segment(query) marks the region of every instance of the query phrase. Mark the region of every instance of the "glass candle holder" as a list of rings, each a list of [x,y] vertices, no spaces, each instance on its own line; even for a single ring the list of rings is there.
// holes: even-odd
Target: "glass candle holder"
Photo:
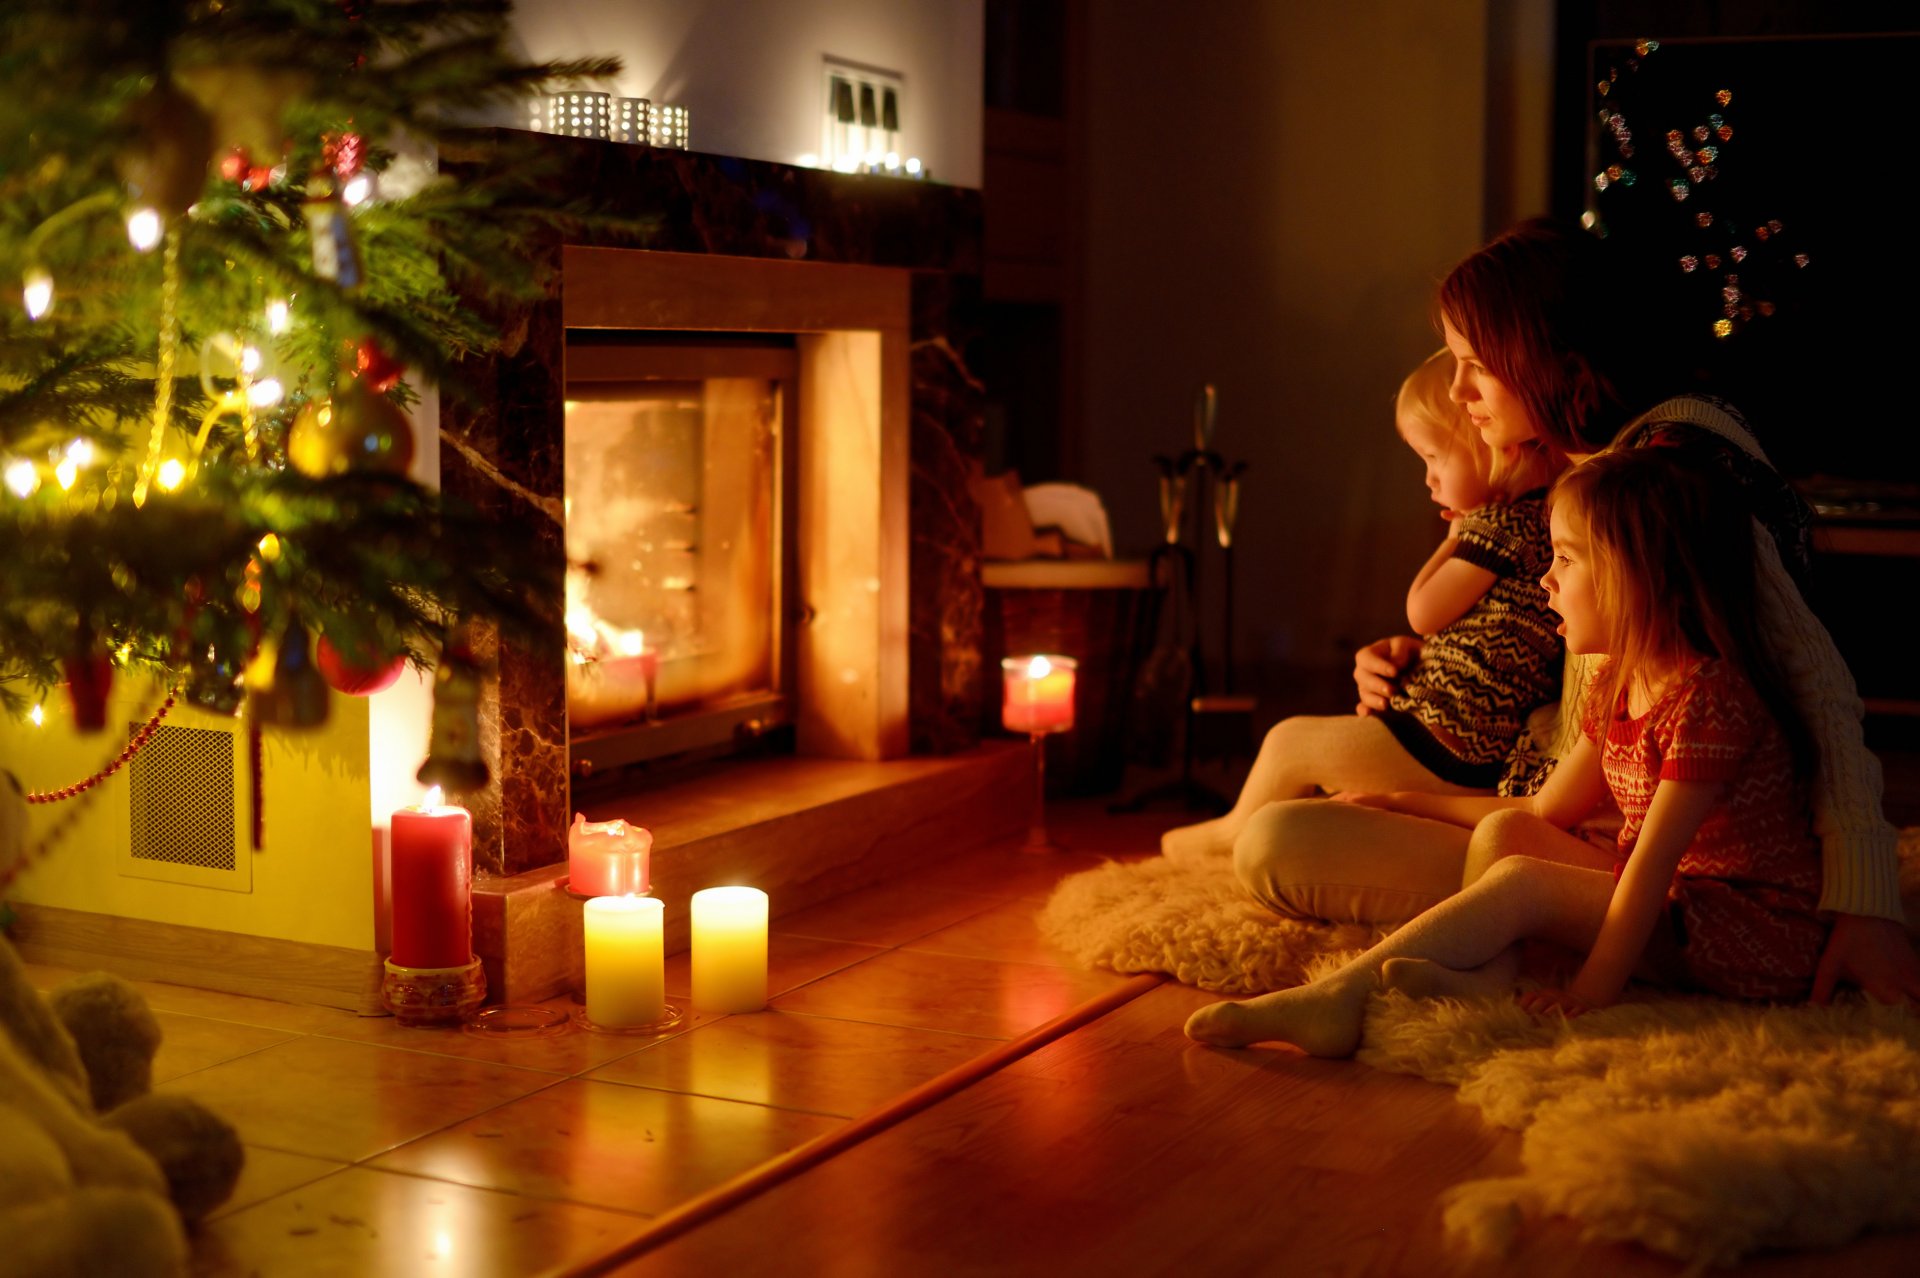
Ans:
[[[1023,851],[1048,852],[1061,850],[1047,832],[1045,817],[1045,736],[1071,730],[1074,724],[1074,696],[1078,664],[1073,658],[1046,653],[1008,657],[1002,660],[1003,684],[1002,724],[1008,731],[1028,733],[1034,762],[1034,810]]]

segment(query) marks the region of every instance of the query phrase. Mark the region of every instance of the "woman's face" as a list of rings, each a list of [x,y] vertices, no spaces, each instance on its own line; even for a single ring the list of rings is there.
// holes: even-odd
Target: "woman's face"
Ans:
[[[1449,398],[1463,406],[1488,445],[1497,448],[1511,447],[1537,438],[1539,434],[1534,418],[1515,392],[1486,368],[1463,335],[1448,321],[1442,320],[1445,345],[1456,361],[1454,376],[1449,388]]]

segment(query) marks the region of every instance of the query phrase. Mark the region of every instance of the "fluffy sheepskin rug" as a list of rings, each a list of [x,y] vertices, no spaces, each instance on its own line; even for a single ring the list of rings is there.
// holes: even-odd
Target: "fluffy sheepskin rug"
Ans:
[[[1081,963],[1125,973],[1164,972],[1185,984],[1224,994],[1243,995],[1289,987],[1303,981],[1309,963],[1325,954],[1349,952],[1370,945],[1378,932],[1363,926],[1314,923],[1280,918],[1246,896],[1224,859],[1189,861],[1158,858],[1107,865],[1063,879],[1042,911],[1039,924],[1047,938]]]
[[[1460,1101],[1477,1107],[1487,1121],[1522,1132],[1522,1174],[1455,1186],[1444,1216],[1450,1234],[1477,1252],[1500,1254],[1530,1214],[1574,1218],[1588,1240],[1632,1241],[1683,1260],[1728,1265],[1759,1248],[1830,1249],[1869,1231],[1920,1228],[1920,1017],[1858,1000],[1830,1007],[1749,1007],[1705,999],[1652,996],[1564,1022],[1541,1022],[1508,1000],[1469,1003],[1413,1000],[1397,993],[1374,1000],[1360,1060],[1458,1086]]]
[[[1589,1239],[1630,1241],[1695,1264],[1729,1264],[1758,1249],[1834,1248],[1868,1231],[1920,1228],[1920,1017],[1856,1000],[1831,1007],[1759,1007],[1636,991],[1628,1002],[1569,1021],[1536,1020],[1508,999],[1469,1003],[1380,995],[1371,1004],[1361,1061],[1451,1085],[1490,1122],[1522,1132],[1522,1174],[1456,1186],[1445,1217],[1454,1239],[1483,1254],[1499,1254],[1528,1216],[1555,1215],[1577,1220]],[[1200,988],[1236,996],[1291,985],[1373,939],[1363,927],[1316,925],[1278,918],[1244,897],[1224,863],[1155,859],[1098,868],[1063,881],[1040,916],[1047,937],[1086,963],[1125,972],[1161,971]],[[1920,870],[1913,831],[1903,841],[1903,877],[1911,887]]]

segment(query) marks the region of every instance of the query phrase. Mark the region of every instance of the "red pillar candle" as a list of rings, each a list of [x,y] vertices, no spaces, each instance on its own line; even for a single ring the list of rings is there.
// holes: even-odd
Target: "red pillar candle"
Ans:
[[[1045,655],[1007,657],[1003,661],[1003,725],[1008,731],[1027,734],[1070,731],[1074,723],[1074,690],[1077,665],[1073,658]]]
[[[578,812],[569,833],[569,891],[586,896],[643,895],[650,891],[649,864],[653,837],[649,831],[620,819],[604,822],[589,822]]]
[[[471,962],[472,821],[469,811],[456,805],[442,805],[438,786],[429,791],[422,805],[398,810],[392,814],[389,839],[392,964],[405,967],[426,968],[461,967]]]

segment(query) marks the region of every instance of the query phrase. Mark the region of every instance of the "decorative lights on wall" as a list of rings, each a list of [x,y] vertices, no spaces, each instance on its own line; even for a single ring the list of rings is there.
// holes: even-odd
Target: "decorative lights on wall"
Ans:
[[[689,144],[690,115],[687,108],[636,97],[616,97],[605,92],[581,91],[549,95],[532,101],[529,124],[533,131],[565,136],[584,137],[686,150]]]
[[[531,124],[534,130],[558,135],[604,139],[610,137],[610,111],[611,95],[604,92],[576,91],[546,96],[533,102]]]
[[[898,73],[830,57],[825,59],[821,152],[799,156],[799,164],[847,173],[867,173],[919,178],[928,176],[919,158],[905,155],[905,135],[902,127],[905,97],[904,78]]]
[[[687,108],[653,101],[646,98],[622,97],[614,100],[611,137],[617,141],[686,150],[688,146],[689,114]]]

